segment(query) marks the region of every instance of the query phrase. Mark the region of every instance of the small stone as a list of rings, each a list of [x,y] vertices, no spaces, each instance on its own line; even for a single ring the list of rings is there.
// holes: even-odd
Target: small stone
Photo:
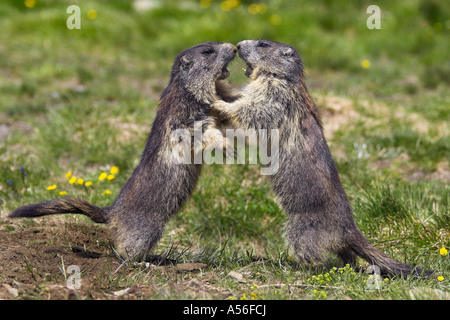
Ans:
[[[235,271],[232,271],[228,273],[228,276],[233,279],[239,282],[243,283],[247,282],[246,281],[241,273],[239,273]]]

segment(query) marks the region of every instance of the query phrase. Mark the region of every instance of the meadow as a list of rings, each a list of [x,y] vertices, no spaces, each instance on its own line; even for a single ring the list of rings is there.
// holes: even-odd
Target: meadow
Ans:
[[[449,159],[450,67],[450,8],[445,1],[376,1],[381,10],[381,29],[369,29],[366,24],[370,1],[246,1],[242,0],[160,1],[101,1],[1,0],[0,13],[0,299],[173,299],[270,300],[304,299],[359,300],[450,299]],[[156,113],[159,95],[168,83],[171,65],[178,52],[193,45],[207,41],[237,42],[258,37],[291,44],[301,53],[305,69],[306,83],[322,115],[326,137],[339,170],[341,181],[351,203],[357,225],[373,245],[398,260],[436,271],[432,278],[418,279],[386,278],[377,283],[366,272],[368,264],[361,260],[356,268],[331,263],[327,270],[310,270],[296,264],[294,255],[288,250],[283,235],[285,215],[276,204],[267,180],[260,175],[258,165],[207,165],[192,196],[181,211],[168,223],[164,236],[153,253],[165,257],[164,261],[138,264],[126,263],[117,257],[105,226],[96,224],[82,216],[71,215],[19,220],[7,220],[8,213],[19,206],[67,195],[84,198],[102,207],[111,203],[137,164]],[[237,87],[248,82],[242,71],[244,64],[237,57],[229,67],[231,74],[229,81]],[[74,3],[81,9],[81,29],[68,29],[66,8]],[[67,287],[69,265],[78,265],[81,270],[81,288],[76,290]]]

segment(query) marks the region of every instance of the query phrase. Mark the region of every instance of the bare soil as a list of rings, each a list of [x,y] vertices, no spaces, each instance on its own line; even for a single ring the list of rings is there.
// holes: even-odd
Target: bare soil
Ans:
[[[209,299],[223,299],[232,295],[230,290],[216,287],[217,275],[213,272],[205,272],[207,265],[200,263],[179,263],[170,259],[161,259],[161,256],[154,256],[154,262],[135,264],[126,263],[115,254],[107,226],[84,222],[74,215],[66,215],[62,217],[46,217],[34,219],[13,220],[5,218],[0,219],[0,299],[42,299],[46,300],[93,299],[167,299],[174,295],[188,298]],[[69,278],[74,275],[67,269],[73,264],[81,269],[81,285],[79,289],[70,288],[73,283]]]
[[[9,220],[3,219],[0,228],[0,299],[19,298],[68,299],[88,296],[92,290],[99,286],[99,279],[107,275],[110,270],[105,270],[106,266],[115,267],[120,265],[121,261],[115,257],[109,244],[107,229],[101,226],[78,223],[72,219],[47,219],[43,218],[34,220]],[[70,265],[79,266],[82,272],[82,289],[75,291],[67,288],[67,279],[71,276],[66,271]]]

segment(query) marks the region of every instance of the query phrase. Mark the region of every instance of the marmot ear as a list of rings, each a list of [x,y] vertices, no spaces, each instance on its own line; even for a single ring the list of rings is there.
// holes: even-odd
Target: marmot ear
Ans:
[[[288,48],[282,48],[281,50],[281,54],[284,56],[290,57],[294,55],[295,51],[291,48],[287,47]]]
[[[192,62],[192,58],[188,55],[183,55],[180,60],[181,64],[181,68],[185,70],[186,70],[190,69]]]

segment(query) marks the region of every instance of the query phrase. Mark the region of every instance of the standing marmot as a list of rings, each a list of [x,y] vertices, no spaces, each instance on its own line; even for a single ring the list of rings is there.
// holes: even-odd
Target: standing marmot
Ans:
[[[279,129],[279,158],[278,171],[268,177],[280,205],[288,214],[286,229],[287,240],[302,264],[310,265],[321,264],[324,260],[326,253],[335,253],[346,263],[354,264],[357,255],[378,266],[383,274],[408,275],[412,272],[421,273],[422,271],[392,259],[371,246],[358,229],[354,222],[351,208],[340,182],[337,169],[323,134],[320,115],[303,81],[303,68],[301,58],[294,48],[285,44],[266,40],[246,40],[237,44],[239,55],[248,66],[244,74],[253,80],[241,92],[242,97],[231,104],[220,100],[213,104],[213,109],[235,125],[247,129]]]
[[[220,92],[226,96],[226,90],[218,81],[226,78],[230,75],[226,65],[235,58],[236,46],[227,43],[207,42],[185,50],[177,56],[171,71],[170,82],[161,95],[159,107],[139,164],[111,206],[101,208],[91,204],[87,201],[69,198],[56,199],[41,203],[29,205],[16,209],[8,217],[35,217],[53,214],[72,213],[84,214],[99,223],[110,223],[115,232],[117,250],[121,255],[134,260],[145,259],[162,235],[166,223],[183,205],[194,189],[201,171],[201,164],[189,163],[175,163],[173,153],[173,132],[178,129],[187,130],[190,134],[189,138],[193,139],[194,124],[200,126],[204,136],[210,137],[211,141],[201,141],[200,150],[188,150],[193,153],[202,151],[208,143],[224,143],[219,140],[213,141],[219,131],[214,127],[214,119],[208,115],[212,102],[218,99],[216,95],[216,85],[220,86]]]

